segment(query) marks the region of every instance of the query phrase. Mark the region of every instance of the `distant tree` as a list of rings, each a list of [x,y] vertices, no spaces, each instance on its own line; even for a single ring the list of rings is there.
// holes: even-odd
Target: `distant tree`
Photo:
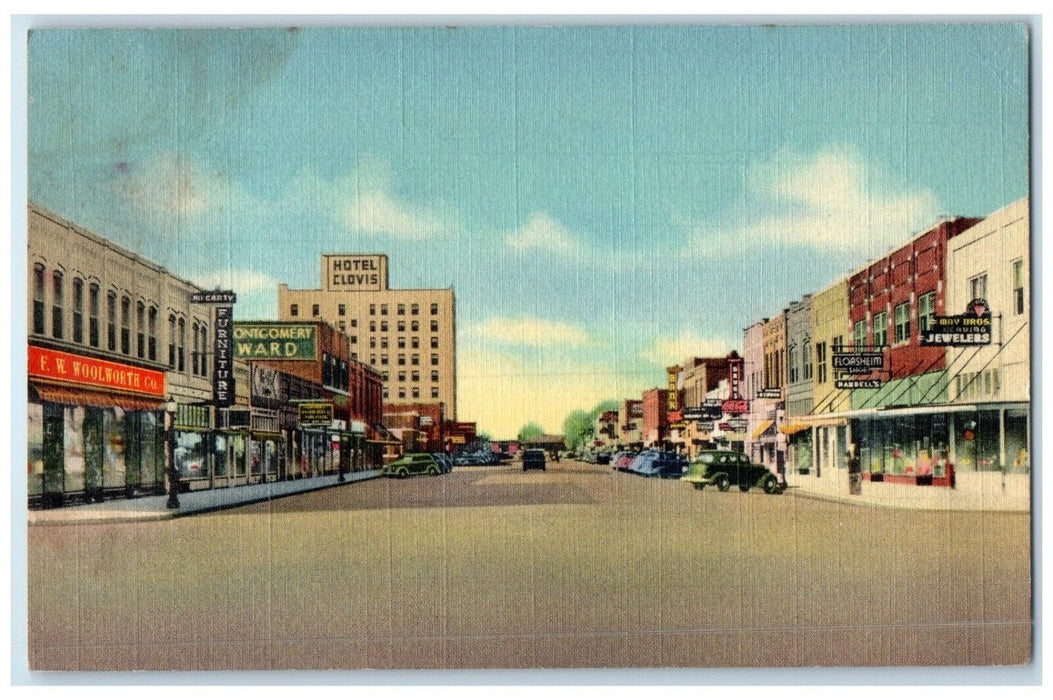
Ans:
[[[609,411],[617,411],[619,408],[619,401],[612,399],[600,401],[589,413],[589,415],[593,423],[603,413]]]
[[[517,439],[521,442],[525,440],[542,436],[544,433],[543,427],[536,422],[529,422],[521,428],[517,435]]]
[[[477,432],[477,438],[479,441],[492,442],[492,437],[489,433],[485,432]]]
[[[568,414],[563,423],[563,430],[567,447],[572,450],[579,450],[583,445],[592,440],[594,427],[594,422],[590,417],[589,413],[581,409],[576,409]]]

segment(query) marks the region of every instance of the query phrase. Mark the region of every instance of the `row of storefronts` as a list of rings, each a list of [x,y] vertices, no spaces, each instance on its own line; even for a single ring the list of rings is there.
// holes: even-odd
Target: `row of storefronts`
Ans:
[[[814,293],[804,295],[773,316],[756,321],[744,330],[742,357],[690,358],[667,370],[667,386],[644,393],[640,432],[631,435],[632,420],[620,419],[620,434],[608,442],[629,444],[629,436],[642,436],[641,445],[678,450],[692,456],[702,449],[740,449],[790,483],[827,478],[858,464],[862,480],[880,484],[952,487],[973,475],[993,471],[1028,479],[1031,470],[1030,349],[1030,209],[1025,198],[983,218],[953,217],[910,239],[907,243]]]
[[[325,476],[379,468],[385,448],[395,441],[383,426],[381,374],[353,359],[347,336],[325,323],[236,322],[233,315],[234,292],[209,292],[31,203],[29,207],[27,461],[29,507],[53,507],[85,502]]]

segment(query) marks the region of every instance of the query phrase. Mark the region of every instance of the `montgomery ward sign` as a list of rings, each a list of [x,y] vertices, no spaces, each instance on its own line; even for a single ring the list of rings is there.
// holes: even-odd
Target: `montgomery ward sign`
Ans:
[[[28,346],[28,377],[36,378],[154,396],[165,396],[165,372],[136,367],[33,346]]]
[[[954,316],[935,316],[931,327],[920,334],[920,346],[974,346],[990,344],[992,335],[992,317],[986,299],[974,299],[969,304],[965,314]]]
[[[387,255],[324,255],[323,260],[323,278],[326,290],[359,291],[382,291],[388,288]]]
[[[313,361],[317,359],[316,328],[313,324],[269,322],[264,323],[246,322],[234,323],[234,349],[236,358],[246,360],[260,359]]]

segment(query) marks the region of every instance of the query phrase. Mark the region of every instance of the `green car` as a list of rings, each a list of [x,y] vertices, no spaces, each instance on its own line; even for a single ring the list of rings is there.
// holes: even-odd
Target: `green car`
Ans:
[[[687,470],[681,480],[691,483],[695,489],[701,490],[708,485],[714,485],[721,491],[727,491],[732,484],[737,484],[740,490],[745,492],[754,486],[761,487],[768,494],[782,493],[783,488],[775,475],[767,467],[751,463],[748,457],[740,452],[716,450],[703,451],[688,465]]]
[[[433,456],[427,453],[413,453],[404,456],[382,467],[381,476],[404,478],[414,474],[425,474],[436,476],[442,472],[442,468]]]

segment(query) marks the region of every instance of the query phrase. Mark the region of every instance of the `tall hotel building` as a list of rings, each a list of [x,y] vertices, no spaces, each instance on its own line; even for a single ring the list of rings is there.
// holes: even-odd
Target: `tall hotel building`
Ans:
[[[456,383],[455,300],[453,289],[389,289],[387,255],[329,254],[321,258],[322,285],[320,289],[294,290],[281,283],[278,289],[279,318],[284,321],[325,320],[349,336],[352,359],[367,363],[382,374],[383,396],[385,404],[443,402],[447,420],[456,420]]]

